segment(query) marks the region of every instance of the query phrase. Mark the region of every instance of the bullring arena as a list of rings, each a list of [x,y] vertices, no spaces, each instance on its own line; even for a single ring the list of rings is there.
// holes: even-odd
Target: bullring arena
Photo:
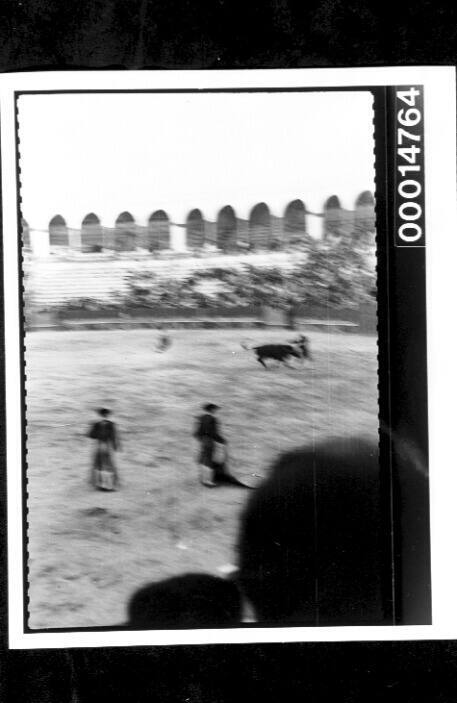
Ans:
[[[26,319],[29,624],[31,628],[111,626],[125,622],[127,601],[138,586],[192,570],[221,576],[237,564],[238,522],[250,493],[232,486],[208,490],[199,484],[196,440],[191,436],[203,402],[220,403],[220,424],[228,441],[230,469],[252,486],[259,485],[280,452],[328,437],[357,434],[376,440],[378,427],[376,313],[374,303],[365,314],[371,321],[364,328],[356,309],[352,316],[327,308],[325,314],[305,310],[298,316],[297,327],[308,336],[313,359],[291,364],[291,368],[273,365],[267,372],[240,343],[247,338],[250,345],[288,341],[291,334],[278,314],[260,322],[251,311],[212,318],[212,324],[180,309],[172,317],[151,308],[140,325],[135,315],[113,315],[110,307],[123,293],[131,270],[187,277],[196,269],[245,265],[289,267],[296,258],[305,257],[312,239],[330,242],[333,247],[345,236],[374,247],[374,207],[372,195],[364,193],[353,210],[344,210],[336,197],[328,199],[321,214],[309,214],[301,201],[291,201],[280,218],[272,216],[268,207],[254,207],[249,217],[237,219],[234,208],[222,208],[214,221],[206,221],[198,209],[191,212],[183,225],[174,224],[161,210],[141,226],[126,212],[107,228],[95,214],[85,217],[80,228],[69,228],[62,214],[52,218],[47,229],[23,223]],[[86,434],[97,407],[111,408],[122,442],[117,460],[121,483],[119,491],[103,494],[88,484],[93,448]],[[173,344],[164,354],[155,353],[159,333],[166,328]],[[98,303],[92,315],[80,301]]]

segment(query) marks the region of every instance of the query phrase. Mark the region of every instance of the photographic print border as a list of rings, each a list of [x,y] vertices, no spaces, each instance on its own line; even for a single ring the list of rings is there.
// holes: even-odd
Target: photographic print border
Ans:
[[[209,94],[270,93],[363,92],[373,95],[373,125],[376,219],[377,293],[377,309],[387,310],[387,317],[378,315],[378,425],[394,429],[392,413],[396,406],[395,397],[389,385],[389,378],[401,378],[396,368],[397,361],[386,341],[391,338],[394,311],[388,302],[403,294],[399,287],[400,281],[392,277],[388,262],[393,259],[394,251],[388,245],[389,220],[385,218],[393,188],[385,193],[386,184],[393,185],[395,178],[394,163],[388,164],[385,176],[382,172],[384,164],[381,155],[389,152],[390,130],[385,131],[386,119],[392,115],[388,105],[389,89],[376,87],[358,87],[348,86],[344,88],[326,88],[319,91],[308,88],[277,88],[203,89],[198,91],[185,89],[162,90],[82,91],[77,90],[59,91],[27,91],[15,93],[18,208],[18,223],[22,220],[20,201],[20,172],[19,113],[18,100],[23,95],[108,94],[125,95],[142,93],[149,94]],[[382,579],[385,624],[402,624],[402,564],[404,556],[398,546],[400,538],[396,535],[402,524],[401,510],[395,510],[396,501],[394,488],[395,472],[401,473],[402,461],[396,454],[394,444],[380,437],[380,451],[379,458],[381,478],[384,549],[384,571]],[[22,363],[25,370],[22,375],[23,457],[23,504],[24,614],[24,633],[72,631],[73,632],[99,630],[103,631],[118,630],[120,626],[99,626],[51,628],[30,628],[28,622],[30,614],[28,610],[27,481],[27,431],[25,340],[24,313],[21,318]],[[424,320],[425,308],[423,268],[412,268],[416,277],[413,285],[422,295]],[[21,267],[18,273],[20,282],[19,291],[22,310],[23,271]],[[425,336],[422,348],[418,349],[425,366]],[[22,238],[18,237],[19,261],[22,261]],[[270,627],[260,623],[239,625],[241,627]],[[393,285],[388,296],[383,295],[389,280]],[[421,415],[427,416],[426,398]],[[381,324],[384,319],[388,320],[388,326]],[[426,373],[421,375],[426,385]],[[126,625],[125,630],[136,629]],[[425,587],[430,590],[430,581]]]
[[[390,205],[396,184],[393,141],[395,137],[391,108],[393,86],[363,85],[328,87],[288,87],[176,89],[68,90],[22,90],[14,92],[16,116],[16,138],[17,194],[20,180],[17,111],[17,98],[23,94],[103,93],[284,92],[341,92],[354,91],[371,92],[374,97],[375,182],[378,327],[379,420],[392,433],[401,432],[405,417],[412,431],[409,438],[423,449],[423,456],[427,456],[427,367],[425,279],[425,248],[396,247],[393,238],[394,214]],[[414,536],[415,530],[411,516],[404,512],[396,501],[396,486],[401,479],[403,457],[397,453],[386,435],[380,440],[380,464],[383,465],[383,457],[389,457],[391,472],[384,479],[385,522],[391,525],[385,552],[391,556],[392,570],[384,579],[385,592],[391,594],[388,618],[392,624],[431,624],[430,563],[430,544],[415,545],[420,549],[429,575],[419,597],[422,611],[430,614],[421,622],[417,622],[416,603],[410,603],[403,595],[414,577],[414,564],[408,563],[408,552],[405,547]],[[23,472],[22,477],[23,525],[26,529],[26,406],[24,392],[22,398],[22,421]],[[36,630],[24,627],[24,633],[101,632],[120,630],[119,627],[53,628]],[[22,354],[24,353],[23,318],[21,313],[20,328]],[[242,626],[238,629],[259,629],[265,626],[256,623]],[[27,567],[25,557],[23,563],[24,589],[26,588]],[[22,281],[20,277],[18,293],[22,312]],[[25,528],[23,538],[24,558],[27,549]],[[21,243],[19,239],[18,262],[22,262]],[[24,620],[27,616],[27,600],[24,596]],[[17,216],[20,223],[20,202],[17,198]],[[22,387],[25,391],[25,375],[22,371]],[[411,318],[411,305],[417,314]],[[409,360],[408,367],[403,363],[406,356]],[[423,516],[428,522],[428,510]],[[379,316],[379,310],[388,312]]]

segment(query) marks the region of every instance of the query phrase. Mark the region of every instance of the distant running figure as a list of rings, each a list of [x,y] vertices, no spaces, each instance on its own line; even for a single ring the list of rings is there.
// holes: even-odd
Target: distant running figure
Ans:
[[[303,359],[307,359],[312,360],[312,358],[309,349],[309,339],[301,333],[298,338],[291,341],[291,343],[298,347]]]
[[[167,335],[162,335],[159,339],[156,347],[156,351],[159,352],[163,352],[170,348],[171,344],[171,338]]]
[[[89,438],[97,440],[97,447],[94,455],[92,468],[91,481],[93,486],[98,489],[108,491],[114,490],[119,485],[119,480],[113,454],[119,449],[119,443],[115,424],[107,418],[111,414],[109,409],[102,408],[97,411],[101,418],[98,422],[94,423],[88,433]]]

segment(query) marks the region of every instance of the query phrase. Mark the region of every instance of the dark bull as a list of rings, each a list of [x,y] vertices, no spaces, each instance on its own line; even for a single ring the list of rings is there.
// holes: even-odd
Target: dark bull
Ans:
[[[287,362],[290,357],[294,357],[299,359],[303,357],[300,352],[291,344],[268,344],[250,348],[255,352],[258,361],[267,369],[268,367],[264,361],[268,359],[279,361],[287,365]],[[249,349],[249,347],[242,345],[244,349]]]

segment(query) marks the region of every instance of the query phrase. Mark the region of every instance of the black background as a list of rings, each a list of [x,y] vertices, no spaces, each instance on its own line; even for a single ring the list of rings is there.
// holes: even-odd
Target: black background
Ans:
[[[282,68],[333,66],[456,64],[457,7],[428,0],[388,8],[387,3],[334,0],[307,2],[300,0],[204,0],[197,5],[188,1],[116,0],[3,0],[0,9],[0,71],[60,69],[147,68],[161,69]],[[6,568],[0,571],[2,592],[1,607],[3,653],[0,680],[0,700],[33,703],[81,703],[87,701],[180,701],[187,703],[250,700],[363,702],[424,700],[445,702],[457,700],[457,642],[324,643],[138,648],[129,649],[8,651],[6,635]],[[1,555],[5,561],[6,487],[4,470],[0,486]],[[2,402],[0,447],[3,467],[5,463],[5,416]]]

